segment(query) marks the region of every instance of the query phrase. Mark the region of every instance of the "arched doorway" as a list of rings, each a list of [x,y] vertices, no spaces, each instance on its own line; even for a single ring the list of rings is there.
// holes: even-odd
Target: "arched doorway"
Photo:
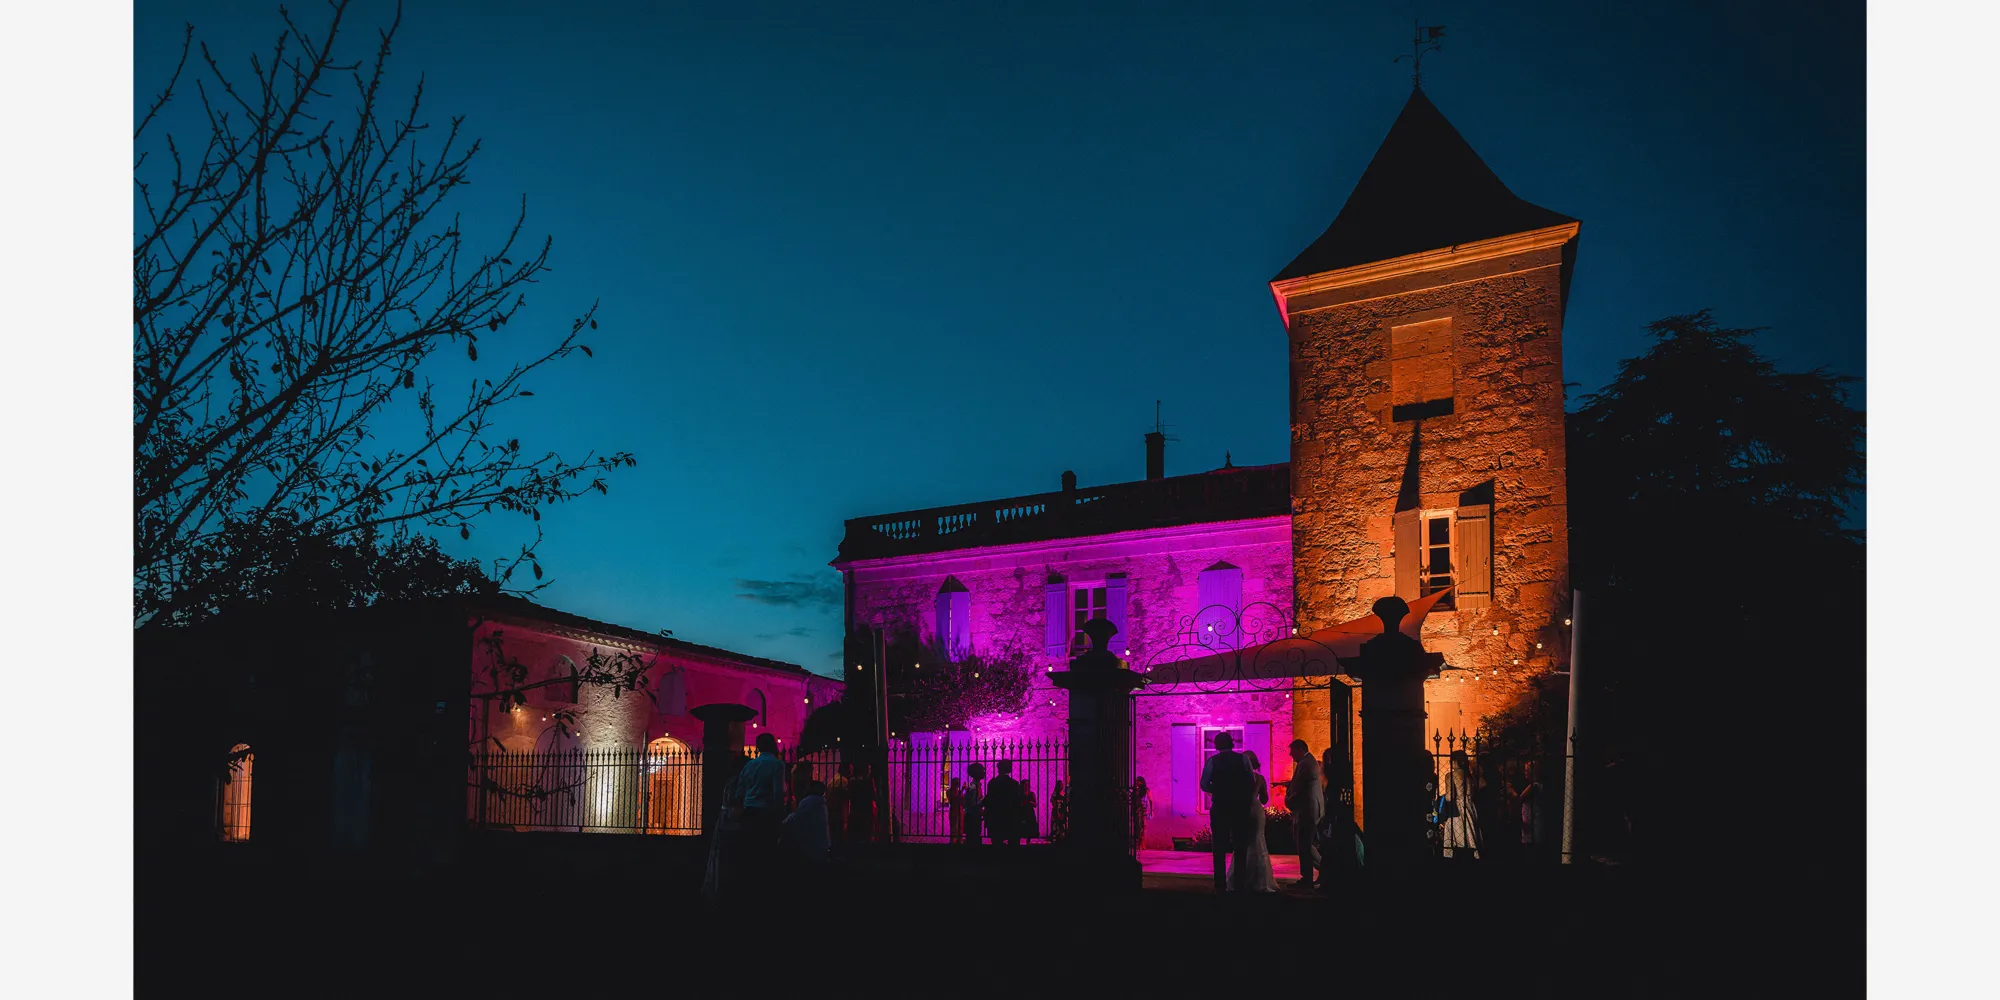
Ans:
[[[647,749],[646,834],[695,835],[701,832],[699,809],[701,794],[699,758],[682,742],[674,738],[663,736],[650,742]]]
[[[222,779],[220,827],[222,839],[227,842],[247,842],[251,835],[252,773],[254,758],[248,745],[239,743],[232,747]]]

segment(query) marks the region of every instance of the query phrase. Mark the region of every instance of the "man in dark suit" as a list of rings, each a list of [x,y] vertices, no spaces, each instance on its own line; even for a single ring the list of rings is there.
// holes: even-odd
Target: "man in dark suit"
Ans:
[[[983,810],[986,827],[994,844],[1018,845],[1020,834],[1019,814],[1024,810],[1024,802],[1019,783],[1011,777],[1011,761],[1001,760],[995,764],[997,775],[989,784],[985,794]]]
[[[1310,753],[1304,739],[1294,739],[1288,747],[1294,763],[1292,775],[1286,785],[1286,805],[1292,816],[1301,877],[1299,885],[1310,888],[1313,884],[1315,872],[1320,866],[1318,843],[1319,827],[1324,810],[1320,766]]]
[[[1249,833],[1249,811],[1253,794],[1250,768],[1241,755],[1233,750],[1233,738],[1226,732],[1216,735],[1215,744],[1218,752],[1205,763],[1200,780],[1200,789],[1211,797],[1210,816],[1216,892],[1227,892],[1227,860],[1243,843]]]

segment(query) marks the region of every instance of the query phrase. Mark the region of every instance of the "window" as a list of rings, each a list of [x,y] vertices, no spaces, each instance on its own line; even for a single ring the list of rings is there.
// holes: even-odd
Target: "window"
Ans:
[[[1220,648],[1236,648],[1243,644],[1238,621],[1242,608],[1242,570],[1226,562],[1218,562],[1199,573],[1197,581],[1197,606],[1195,618],[1195,641],[1201,645]]]
[[[766,696],[761,690],[753,689],[749,692],[746,703],[755,713],[750,721],[753,730],[769,724],[766,714],[768,703]]]
[[[968,589],[953,577],[948,577],[938,592],[936,600],[936,637],[948,657],[956,663],[971,649],[969,611],[970,595]]]
[[[1072,649],[1089,649],[1089,639],[1082,629],[1086,622],[1098,617],[1108,617],[1109,606],[1106,586],[1078,586],[1072,592],[1073,622]]]
[[[220,823],[222,839],[228,842],[247,842],[251,835],[251,799],[254,756],[247,744],[236,744],[231,751],[221,791],[221,819]]]
[[[1242,726],[1221,728],[1203,728],[1202,736],[1201,772],[1205,773],[1210,759],[1218,752],[1216,742],[1217,736],[1226,733],[1231,737],[1234,749],[1240,752],[1245,749],[1245,731]],[[1204,791],[1200,797],[1199,811],[1203,813],[1210,812],[1210,796]]]
[[[1441,510],[1405,510],[1394,514],[1394,574],[1396,595],[1411,601],[1451,588],[1434,607],[1438,611],[1463,611],[1489,608],[1492,595],[1492,507],[1488,502]]]
[[[1425,596],[1453,586],[1452,511],[1429,511],[1422,515],[1420,524],[1419,577],[1419,596]],[[1447,607],[1452,599],[1448,596],[1440,602],[1439,607]]]

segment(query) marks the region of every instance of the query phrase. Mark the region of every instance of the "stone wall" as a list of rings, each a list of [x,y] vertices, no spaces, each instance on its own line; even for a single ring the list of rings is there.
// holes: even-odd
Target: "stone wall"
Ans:
[[[625,692],[615,697],[604,687],[583,686],[573,704],[559,687],[541,687],[528,692],[528,705],[512,713],[501,711],[476,698],[472,708],[488,733],[508,750],[639,749],[661,735],[677,739],[691,748],[701,747],[702,723],[686,711],[700,705],[725,702],[756,706],[761,697],[766,715],[748,735],[769,730],[787,747],[795,745],[812,706],[835,697],[839,682],[796,675],[756,665],[686,654],[670,649],[636,649],[641,658],[654,665],[647,675],[658,702],[643,693]],[[498,630],[507,654],[530,667],[529,683],[567,674],[564,657],[581,666],[595,648],[608,654],[633,647],[623,643],[567,634],[523,622],[485,621],[475,633],[474,691],[490,690],[485,668],[490,658],[483,638]],[[552,711],[575,711],[574,735],[566,738],[553,731]],[[681,685],[681,698],[667,697],[672,684]],[[681,680],[668,680],[676,672]]]
[[[1462,493],[1492,483],[1492,596],[1490,608],[1432,613],[1423,631],[1424,644],[1459,669],[1425,685],[1434,728],[1472,727],[1528,698],[1531,679],[1550,671],[1568,595],[1566,503],[1561,342],[1564,248],[1558,245],[1300,295],[1287,303],[1293,394],[1294,569],[1301,627],[1316,628],[1365,615],[1373,601],[1396,591],[1393,519],[1413,454],[1417,497],[1423,508],[1458,508]],[[1419,420],[1393,420],[1391,327],[1449,318],[1452,412]],[[1301,704],[1296,725],[1315,746],[1326,742],[1325,701]]]
[[[976,738],[1064,739],[1067,729],[1067,694],[1050,684],[1049,671],[1066,668],[1066,659],[1045,653],[1045,583],[1053,572],[1072,585],[1099,584],[1111,573],[1127,574],[1129,641],[1117,651],[1136,667],[1197,652],[1187,628],[1198,611],[1197,575],[1222,560],[1243,570],[1242,600],[1246,606],[1263,603],[1289,616],[1292,592],[1290,519],[1272,517],[848,563],[854,627],[912,628],[926,641],[935,636],[935,597],[949,576],[971,593],[971,633],[975,649],[992,650],[1014,642],[1031,653],[1036,671],[1026,710],[1016,717],[984,717],[970,721]],[[1270,753],[1264,753],[1264,773],[1275,782],[1289,776],[1291,765],[1283,750],[1292,738],[1291,693],[1151,696],[1142,692],[1136,700],[1135,768],[1147,781],[1155,807],[1146,846],[1162,848],[1206,825],[1206,815],[1173,816],[1170,735],[1174,724],[1223,727],[1261,721],[1270,723]]]

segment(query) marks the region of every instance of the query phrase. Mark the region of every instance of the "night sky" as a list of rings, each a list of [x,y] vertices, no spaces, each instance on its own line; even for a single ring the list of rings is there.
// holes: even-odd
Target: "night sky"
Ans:
[[[1266,282],[1331,221],[1409,93],[1407,4],[1165,4],[953,3],[894,4],[409,2],[394,53],[401,94],[421,71],[433,122],[460,114],[485,147],[457,201],[469,233],[492,232],[528,197],[528,232],[554,236],[554,273],[530,295],[529,310],[481,355],[516,358],[601,300],[594,352],[530,383],[537,395],[504,411],[503,434],[574,457],[593,447],[637,453],[610,492],[547,513],[542,557],[556,582],[538,599],[569,611],[837,672],[841,583],[829,567],[846,517],[1054,490],[1067,468],[1086,486],[1143,478],[1142,439],[1160,399],[1169,428],[1168,474],[1288,459],[1286,343]],[[1711,306],[1724,324],[1769,327],[1759,346],[1784,366],[1864,373],[1864,27],[1861,4],[1535,4],[1533,11],[1430,2],[1423,18],[1449,26],[1444,51],[1425,58],[1425,91],[1518,196],[1584,221],[1564,340],[1572,403],[1646,346],[1646,321]],[[136,11],[136,101],[144,103],[166,79],[185,22],[229,61],[266,49],[279,28],[275,3],[139,0]],[[527,520],[489,520],[451,552],[490,560],[533,535]],[[348,52],[364,56],[395,5],[369,0],[350,13]],[[303,1],[293,11],[317,27],[322,7]]]

